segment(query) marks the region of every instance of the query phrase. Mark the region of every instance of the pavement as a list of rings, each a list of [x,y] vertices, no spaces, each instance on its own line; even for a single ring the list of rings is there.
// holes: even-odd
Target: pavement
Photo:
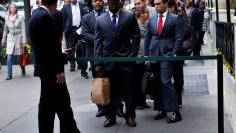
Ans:
[[[165,119],[157,121],[153,119],[155,112],[153,108],[142,110],[136,110],[137,115],[136,119],[137,127],[133,128],[126,125],[124,119],[117,117],[117,123],[115,126],[108,128],[103,128],[104,117],[99,118],[95,117],[97,109],[96,105],[92,103],[90,99],[91,84],[92,78],[89,72],[89,79],[81,79],[80,74],[80,70],[73,72],[69,72],[69,67],[67,64],[65,70],[68,88],[71,98],[71,102],[78,128],[80,129],[82,133],[158,133],[217,133],[217,86],[216,82],[217,82],[216,62],[212,61],[186,61],[184,68],[185,82],[185,90],[183,96],[183,105],[180,110],[183,120],[177,123],[167,124]],[[37,120],[38,103],[40,94],[40,81],[37,77],[33,77],[33,67],[31,64],[25,68],[27,73],[25,77],[21,76],[20,66],[13,66],[13,79],[9,81],[5,81],[6,73],[6,66],[2,66],[0,73],[0,133],[38,133]],[[228,119],[227,111],[225,111],[224,119],[225,127],[225,133],[234,133]],[[55,123],[54,133],[59,133],[59,121],[56,116]],[[148,99],[147,102],[153,107],[153,101]]]

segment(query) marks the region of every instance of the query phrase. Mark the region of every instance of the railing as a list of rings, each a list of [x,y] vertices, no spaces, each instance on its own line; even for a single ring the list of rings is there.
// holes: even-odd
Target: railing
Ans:
[[[123,62],[142,61],[173,61],[192,60],[217,60],[217,89],[218,91],[217,95],[218,95],[217,99],[218,107],[218,133],[224,133],[224,102],[223,95],[224,97],[223,84],[223,58],[221,54],[217,55],[207,56],[185,56],[167,57],[160,56],[156,57],[102,57],[104,58],[88,57],[70,58],[68,59],[71,61],[86,61],[105,62]]]
[[[229,66],[230,71],[229,71],[232,75],[234,72],[235,68],[234,49],[235,49],[234,44],[234,27],[233,23],[221,22],[215,22],[216,26],[216,47],[223,55],[226,62],[227,66]]]

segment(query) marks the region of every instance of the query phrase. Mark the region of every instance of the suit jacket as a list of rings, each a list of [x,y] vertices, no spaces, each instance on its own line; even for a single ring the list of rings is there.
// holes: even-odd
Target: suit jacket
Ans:
[[[59,34],[59,35],[62,40],[63,34],[63,15],[61,11],[57,10],[56,11],[52,13],[53,18],[54,16],[55,21]]]
[[[145,56],[174,56],[172,55],[177,54],[180,52],[180,48],[182,44],[183,38],[183,32],[177,16],[178,15],[173,14],[168,12],[166,17],[167,17],[165,21],[164,26],[163,28],[160,36],[157,35],[157,25],[158,17],[157,15],[149,19],[149,20],[147,24],[146,34],[145,38],[144,51]]]
[[[110,12],[107,12],[98,17],[96,23],[95,30],[95,34],[94,47],[95,57],[136,57],[138,53],[140,42],[140,32],[137,20],[134,13],[128,12],[129,11],[120,10],[118,23],[115,31],[113,31],[111,19],[109,13]],[[101,63],[97,63],[100,64],[101,66]],[[109,63],[108,66],[106,67],[109,67]]]
[[[68,33],[72,30],[72,10],[70,2],[69,4],[65,4],[62,9],[61,12],[62,10],[63,18],[63,23],[64,27],[63,29],[66,35]],[[82,16],[86,14],[85,6],[84,4],[79,2],[80,13],[81,19],[82,21]]]
[[[64,71],[64,63],[65,59],[61,51],[61,43],[59,34],[55,24],[54,18],[52,16],[47,10],[41,7],[39,7],[34,13],[31,18],[29,22],[28,29],[29,34],[32,45],[34,55],[34,65],[35,69],[34,74],[36,76],[41,76],[54,75],[60,73]]]
[[[82,31],[81,33],[83,41],[85,41],[86,45],[86,56],[91,57],[95,56],[94,55],[94,42],[95,26],[96,20],[95,16],[95,12],[93,11],[89,13],[82,17],[82,23],[81,21]],[[101,12],[104,13],[104,11]]]

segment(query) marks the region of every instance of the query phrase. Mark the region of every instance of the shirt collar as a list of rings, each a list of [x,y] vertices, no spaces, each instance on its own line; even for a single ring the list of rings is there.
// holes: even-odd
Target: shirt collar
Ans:
[[[80,4],[76,3],[75,5],[71,3],[71,6],[78,6]]]
[[[44,8],[51,16],[51,13],[45,6],[41,5],[40,7]]]
[[[167,10],[162,14],[164,18],[165,17],[166,17],[168,13],[168,10]],[[160,14],[161,13],[158,13],[158,17]]]
[[[116,17],[116,18],[120,18],[119,17],[120,10],[119,10],[115,13]],[[111,18],[113,17],[113,13],[109,11],[109,14]]]

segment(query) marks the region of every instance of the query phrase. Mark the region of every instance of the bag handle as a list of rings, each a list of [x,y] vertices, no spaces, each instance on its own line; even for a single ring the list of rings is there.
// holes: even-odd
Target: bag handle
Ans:
[[[103,76],[103,71],[99,71],[98,73],[97,71],[97,76],[98,78],[102,78]]]

